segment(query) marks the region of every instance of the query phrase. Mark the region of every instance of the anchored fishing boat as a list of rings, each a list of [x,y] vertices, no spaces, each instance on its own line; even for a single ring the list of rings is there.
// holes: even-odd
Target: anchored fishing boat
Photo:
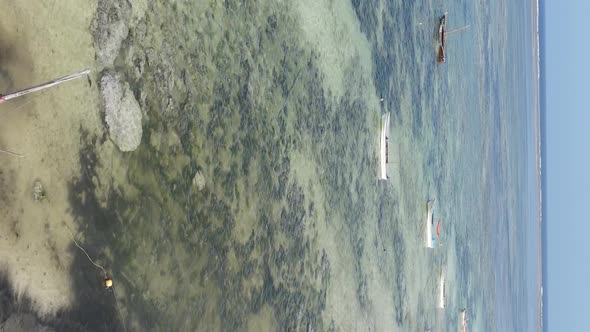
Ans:
[[[467,332],[467,317],[466,308],[463,308],[461,311],[461,316],[460,314],[461,321],[460,325],[461,329],[461,332]]]
[[[438,52],[438,61],[439,63],[443,63],[446,61],[445,56],[445,35],[446,21],[446,17],[447,13],[445,11],[445,14],[441,17],[439,22],[438,37],[438,45],[439,43]]]
[[[436,239],[441,235],[441,229],[442,225],[440,220],[437,221],[436,226],[434,224],[435,220],[434,219],[434,211],[435,199],[427,201],[426,227],[426,247],[433,249],[436,242]]]
[[[460,31],[469,27],[471,25],[468,25],[455,29],[446,32],[446,30],[447,12],[441,17],[439,21],[438,36],[438,54],[437,61],[440,63],[446,63],[445,50],[445,42],[446,36],[456,32]]]
[[[439,281],[439,296],[438,303],[437,307],[443,309],[445,308],[445,295],[446,297],[445,290],[445,278],[444,271],[441,271],[441,273]]]
[[[379,179],[384,180],[389,179],[387,172],[387,166],[389,162],[389,143],[388,138],[389,140],[390,120],[390,113],[388,112],[382,116],[381,130],[380,137],[380,168]]]

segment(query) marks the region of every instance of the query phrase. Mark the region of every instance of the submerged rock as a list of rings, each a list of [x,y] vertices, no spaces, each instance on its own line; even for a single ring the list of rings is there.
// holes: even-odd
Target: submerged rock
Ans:
[[[118,55],[124,40],[128,37],[129,31],[129,18],[132,14],[132,10],[130,4],[126,1],[99,0],[97,5],[97,9],[95,18],[92,23],[91,28],[93,34],[98,62],[105,67],[111,66]]]
[[[137,27],[144,17],[149,5],[147,0],[122,1],[120,0],[98,0],[96,14],[91,25],[91,30],[93,35],[97,58],[100,65],[104,67],[111,67],[118,56],[125,40],[137,33]]]
[[[32,195],[35,202],[39,202],[43,201],[47,198],[47,194],[45,189],[43,185],[40,180],[36,180],[33,185]]]
[[[109,134],[110,138],[118,147],[122,151],[132,151],[136,149],[141,142],[142,132],[142,113],[139,104],[130,89],[128,83],[122,83],[119,75],[108,72],[101,77],[101,94],[103,99],[105,111],[105,119],[108,126]]]
[[[146,0],[135,0],[131,2],[130,3],[132,12],[131,15],[131,25],[134,26],[143,19],[148,8],[148,1]]]
[[[192,182],[193,186],[197,188],[200,191],[204,189],[206,183],[205,178],[202,172],[200,171],[198,171],[193,178]]]

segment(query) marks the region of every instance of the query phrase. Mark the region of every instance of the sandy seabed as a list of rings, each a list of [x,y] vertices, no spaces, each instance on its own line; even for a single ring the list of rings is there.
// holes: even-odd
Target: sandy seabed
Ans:
[[[18,293],[27,293],[41,314],[52,314],[69,305],[71,300],[70,264],[72,263],[71,238],[65,225],[77,230],[69,213],[68,183],[72,175],[80,173],[79,162],[80,128],[82,121],[87,128],[100,125],[98,114],[96,89],[89,88],[89,80],[82,78],[50,90],[0,104],[0,148],[22,154],[22,158],[0,153],[0,266]],[[93,1],[66,0],[62,1],[0,1],[4,15],[0,23],[0,92],[7,93],[72,73],[85,68],[94,69],[94,49],[88,28],[95,11]],[[33,188],[36,181],[40,181],[46,192],[46,199],[38,201],[33,200]],[[96,73],[90,74],[90,81],[94,80]]]

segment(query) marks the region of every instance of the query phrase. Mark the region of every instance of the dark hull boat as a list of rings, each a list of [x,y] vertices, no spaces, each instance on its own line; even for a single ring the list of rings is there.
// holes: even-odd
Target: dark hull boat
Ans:
[[[446,36],[470,27],[470,25],[463,26],[463,27],[447,31],[446,26],[446,20],[447,12],[440,18],[438,30],[438,52],[437,61],[440,63],[446,63],[445,50],[445,44]]]
[[[445,13],[440,19],[439,23],[438,36],[438,45],[439,43],[438,52],[438,59],[437,59],[439,63],[444,63],[445,61],[445,43],[446,21],[446,17],[447,13]]]

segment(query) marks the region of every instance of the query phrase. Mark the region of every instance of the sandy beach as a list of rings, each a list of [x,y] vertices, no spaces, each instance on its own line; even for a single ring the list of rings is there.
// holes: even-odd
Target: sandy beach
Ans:
[[[34,306],[41,314],[52,314],[69,306],[72,299],[70,273],[72,261],[71,238],[65,226],[77,230],[69,213],[68,184],[74,174],[79,174],[79,146],[81,121],[90,129],[94,123],[99,126],[96,89],[90,88],[86,77],[43,92],[24,97],[0,105],[0,148],[22,154],[22,158],[0,153],[0,266],[20,294],[27,294],[32,298]],[[94,51],[88,27],[94,14],[94,2],[73,0],[59,1],[4,1],[0,2],[3,9],[3,18],[0,22],[1,39],[0,46],[0,90],[3,94],[54,79],[85,68],[94,69]],[[33,186],[40,182],[46,197],[38,201],[33,198]],[[92,72],[90,78],[93,82],[96,73]]]

